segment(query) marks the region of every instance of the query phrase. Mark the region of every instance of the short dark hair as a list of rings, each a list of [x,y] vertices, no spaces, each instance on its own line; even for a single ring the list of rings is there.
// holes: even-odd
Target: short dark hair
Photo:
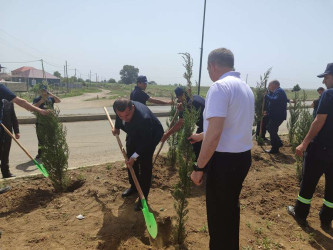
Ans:
[[[272,80],[274,81],[269,82],[278,86],[280,86],[280,82],[278,80]]]
[[[120,98],[122,99],[118,99],[114,102],[113,107],[114,110],[117,111],[123,112],[128,106],[129,110],[131,110],[133,104],[131,100],[124,98]]]
[[[317,89],[317,93],[319,91],[324,91],[326,90],[322,87],[320,87]]]
[[[219,48],[210,52],[209,56],[208,57],[208,63],[211,63],[216,64],[223,67],[227,67],[234,68],[234,56],[232,52],[228,49],[224,48]]]

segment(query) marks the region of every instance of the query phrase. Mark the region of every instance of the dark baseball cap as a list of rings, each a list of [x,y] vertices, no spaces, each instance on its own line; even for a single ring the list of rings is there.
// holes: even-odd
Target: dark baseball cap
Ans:
[[[147,79],[146,76],[141,75],[137,77],[137,83],[147,83]]]
[[[319,75],[316,76],[320,78],[321,78],[328,74],[329,74],[333,75],[333,63],[328,63],[326,68],[325,72]]]
[[[40,90],[44,90],[47,91],[47,86],[45,85],[41,85],[40,88]]]
[[[183,87],[177,87],[174,91],[176,95],[176,97],[183,95],[185,92],[185,88]]]

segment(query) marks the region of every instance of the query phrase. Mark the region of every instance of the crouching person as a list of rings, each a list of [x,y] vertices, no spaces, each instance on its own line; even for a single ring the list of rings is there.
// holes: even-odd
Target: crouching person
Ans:
[[[138,179],[140,185],[146,200],[148,200],[148,196],[151,184],[152,172],[152,160],[155,149],[162,137],[164,132],[161,123],[151,111],[144,105],[138,102],[125,99],[119,99],[114,102],[113,108],[116,114],[116,121],[114,130],[112,131],[114,135],[119,134],[121,129],[127,134],[126,141],[126,149],[129,160],[125,163],[132,166]],[[128,172],[129,180],[131,187],[123,192],[122,197],[126,197],[131,195],[137,193],[136,187],[129,171]],[[139,199],[135,207],[135,211],[139,211],[143,208]]]

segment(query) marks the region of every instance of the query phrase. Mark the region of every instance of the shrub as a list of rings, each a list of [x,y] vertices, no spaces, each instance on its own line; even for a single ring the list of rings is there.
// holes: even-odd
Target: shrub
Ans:
[[[69,184],[69,179],[67,175],[68,163],[69,149],[66,140],[66,136],[67,132],[65,127],[59,122],[59,109],[55,109],[49,114],[51,115],[43,116],[37,113],[37,118],[39,125],[37,129],[37,134],[40,140],[41,144],[41,148],[42,152],[41,159],[47,171],[48,171],[50,180],[51,180],[56,192],[62,192],[66,190]]]

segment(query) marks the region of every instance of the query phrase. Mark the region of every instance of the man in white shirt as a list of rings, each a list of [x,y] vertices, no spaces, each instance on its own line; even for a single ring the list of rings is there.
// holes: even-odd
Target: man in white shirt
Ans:
[[[234,58],[233,54],[230,50],[223,48],[212,50],[208,57],[208,70],[211,80],[214,82],[207,93],[204,114],[204,132],[199,134],[195,134],[190,137],[192,143],[203,140],[202,146],[195,170],[192,172],[191,179],[196,185],[200,185],[202,182],[204,166],[208,165],[206,188],[206,200],[208,224],[210,239],[210,249],[239,249],[239,222],[240,218],[239,197],[243,182],[248,172],[251,165],[252,132],[252,128],[254,117],[254,96],[252,91],[248,85],[240,79],[240,73],[234,71]]]

